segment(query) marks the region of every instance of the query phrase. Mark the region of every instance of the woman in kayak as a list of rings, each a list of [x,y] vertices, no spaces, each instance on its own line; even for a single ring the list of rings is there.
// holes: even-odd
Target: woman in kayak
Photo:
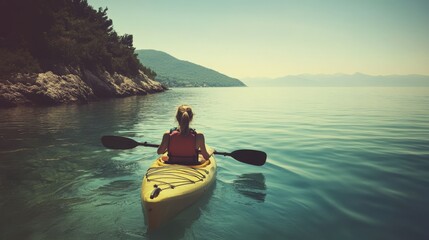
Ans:
[[[164,133],[161,144],[158,149],[158,154],[162,154],[168,151],[169,158],[167,163],[171,163],[189,165],[193,165],[200,164],[209,159],[215,149],[206,148],[204,135],[202,133],[198,133],[193,129],[189,127],[190,123],[193,118],[193,113],[191,107],[187,105],[182,105],[177,108],[176,119],[179,124],[178,127]],[[199,160],[198,155],[199,151],[204,159]]]

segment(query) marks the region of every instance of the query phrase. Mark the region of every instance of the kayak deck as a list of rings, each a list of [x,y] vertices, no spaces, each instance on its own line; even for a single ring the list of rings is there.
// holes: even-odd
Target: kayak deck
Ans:
[[[210,159],[199,165],[190,165],[168,164],[164,162],[169,159],[166,155],[162,155],[152,164],[143,178],[141,196],[146,222],[148,226],[148,230],[152,230],[157,228],[164,223],[173,218],[181,211],[191,205],[201,197],[209,188],[215,180],[216,168],[216,162],[213,156]]]

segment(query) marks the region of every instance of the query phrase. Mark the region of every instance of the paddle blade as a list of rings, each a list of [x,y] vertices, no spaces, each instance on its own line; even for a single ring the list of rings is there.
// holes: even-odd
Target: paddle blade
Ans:
[[[237,150],[233,152],[229,155],[238,161],[249,164],[253,165],[260,166],[264,165],[266,161],[267,155],[265,152],[256,150]]]
[[[130,149],[134,148],[139,145],[139,143],[129,138],[117,136],[103,136],[101,139],[101,141],[104,147],[111,149]]]

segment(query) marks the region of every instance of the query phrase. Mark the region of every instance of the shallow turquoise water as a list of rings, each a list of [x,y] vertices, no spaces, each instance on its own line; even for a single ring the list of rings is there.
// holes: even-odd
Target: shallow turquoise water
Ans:
[[[428,224],[429,216],[429,88],[248,88],[174,89],[161,94],[104,101],[79,106],[75,105],[43,108],[20,108],[0,110],[0,239],[271,239],[429,239]],[[163,132],[174,125],[174,109],[181,103],[191,104],[196,114],[193,125],[198,130],[204,132],[208,143],[221,152],[247,148],[266,151],[268,155],[267,164],[262,167],[250,166],[226,157],[218,156],[218,172],[216,184],[210,193],[195,205],[182,213],[159,232],[147,234],[140,202],[140,186],[142,177],[149,165],[157,156],[154,148],[143,147],[124,151],[106,150],[100,145],[99,137],[109,134],[125,136],[152,143],[159,143]]]

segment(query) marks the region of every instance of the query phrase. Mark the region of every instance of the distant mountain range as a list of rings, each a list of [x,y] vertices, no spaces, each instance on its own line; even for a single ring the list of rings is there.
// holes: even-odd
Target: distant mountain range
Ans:
[[[384,86],[399,87],[429,87],[429,76],[423,75],[370,75],[359,73],[353,74],[310,74],[290,75],[278,78],[271,79],[269,78],[250,78],[242,80],[249,86],[300,86],[304,87],[307,86],[311,87],[312,86],[316,87],[320,86],[335,87],[380,87]]]
[[[178,59],[162,51],[150,50],[137,50],[138,58],[144,66],[146,66],[157,73],[156,80],[168,87],[222,87],[245,86],[245,84],[239,80],[228,76],[208,68],[186,61]]]

